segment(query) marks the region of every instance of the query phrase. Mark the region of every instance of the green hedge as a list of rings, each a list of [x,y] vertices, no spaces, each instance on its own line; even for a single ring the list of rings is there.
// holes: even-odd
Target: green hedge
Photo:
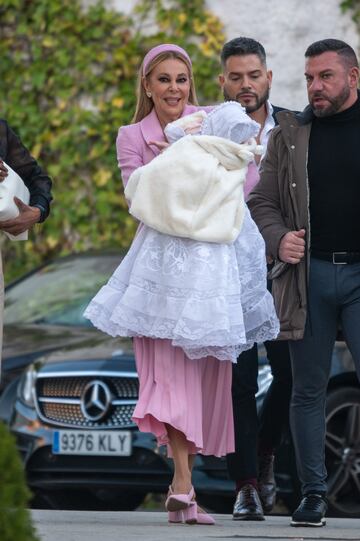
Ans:
[[[24,475],[23,466],[17,452],[14,439],[4,424],[0,422],[0,537],[1,541],[39,541],[31,522],[31,518],[29,512],[26,508],[29,500],[30,494],[27,488]]]
[[[115,140],[119,126],[130,122],[135,106],[135,81],[138,67],[146,51],[153,45],[166,41],[178,43],[188,50],[194,62],[196,81],[200,103],[214,102],[220,98],[217,77],[219,70],[218,56],[224,39],[221,22],[205,8],[203,0],[140,1],[131,17],[108,9],[101,2],[84,9],[81,0],[3,0],[0,4],[0,115],[8,120],[34,155],[53,177],[55,199],[50,217],[44,225],[36,227],[27,243],[5,242],[3,248],[7,281],[30,269],[36,264],[55,255],[95,248],[128,246],[135,231],[135,224],[128,214],[116,161]]]

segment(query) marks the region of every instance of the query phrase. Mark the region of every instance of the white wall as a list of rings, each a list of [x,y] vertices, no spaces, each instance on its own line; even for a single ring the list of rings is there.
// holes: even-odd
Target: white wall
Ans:
[[[248,2],[241,0],[224,0],[220,2],[215,0],[207,0],[208,7],[221,18],[225,25],[228,39],[241,35],[252,37],[260,41],[267,51],[268,65],[273,71],[274,77],[271,97],[273,102],[279,105],[291,108],[302,109],[307,102],[304,78],[304,53],[308,45],[317,40],[330,37],[344,40],[352,46],[357,52],[359,45],[359,38],[354,24],[349,13],[343,14],[339,8],[340,0],[255,0]]]
[[[340,0],[206,0],[208,7],[224,22],[227,39],[242,35],[255,38],[263,44],[267,52],[268,62],[268,67],[273,70],[274,76],[271,97],[274,104],[291,108],[302,109],[307,102],[304,78],[304,52],[308,45],[317,40],[330,37],[344,40],[357,50],[359,49],[359,36],[349,13],[343,14],[340,9]],[[107,0],[109,7],[116,7],[124,12],[129,12],[137,0]]]

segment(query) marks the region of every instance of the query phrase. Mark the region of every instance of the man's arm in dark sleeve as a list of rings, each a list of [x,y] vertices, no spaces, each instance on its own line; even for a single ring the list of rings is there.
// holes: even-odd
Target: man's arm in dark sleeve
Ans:
[[[50,178],[42,169],[12,129],[6,123],[7,149],[7,153],[4,157],[5,162],[18,173],[28,188],[30,193],[30,206],[34,206],[40,208],[40,222],[43,222],[49,214],[50,204],[52,197],[51,192],[52,182]]]

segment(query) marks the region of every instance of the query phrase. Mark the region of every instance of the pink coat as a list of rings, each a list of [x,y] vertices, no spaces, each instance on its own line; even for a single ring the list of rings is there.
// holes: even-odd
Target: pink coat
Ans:
[[[249,164],[246,178],[244,186],[244,196],[246,202],[250,193],[259,181],[260,178],[259,171],[257,164],[254,161]]]
[[[122,174],[122,180],[125,187],[132,172],[139,167],[145,165],[158,155],[160,151],[155,145],[150,145],[150,141],[166,141],[163,131],[154,108],[144,119],[137,123],[121,127],[119,130],[116,142],[118,164]],[[191,105],[187,105],[184,109],[182,116],[185,116],[194,112],[199,109],[210,110],[212,107],[202,107]]]

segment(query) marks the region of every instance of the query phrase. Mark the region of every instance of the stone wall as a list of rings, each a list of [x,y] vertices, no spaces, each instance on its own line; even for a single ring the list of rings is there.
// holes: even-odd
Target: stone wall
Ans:
[[[255,0],[251,2],[243,0],[206,0],[207,6],[223,20],[228,39],[241,35],[252,37],[262,42],[267,52],[268,60],[268,67],[273,70],[274,77],[271,97],[273,102],[284,107],[302,109],[307,102],[304,78],[304,51],[309,44],[319,39],[330,37],[341,39],[347,42],[357,50],[359,49],[359,38],[354,24],[349,13],[343,14],[339,8],[340,0]],[[137,0],[107,0],[109,6],[129,12]]]

